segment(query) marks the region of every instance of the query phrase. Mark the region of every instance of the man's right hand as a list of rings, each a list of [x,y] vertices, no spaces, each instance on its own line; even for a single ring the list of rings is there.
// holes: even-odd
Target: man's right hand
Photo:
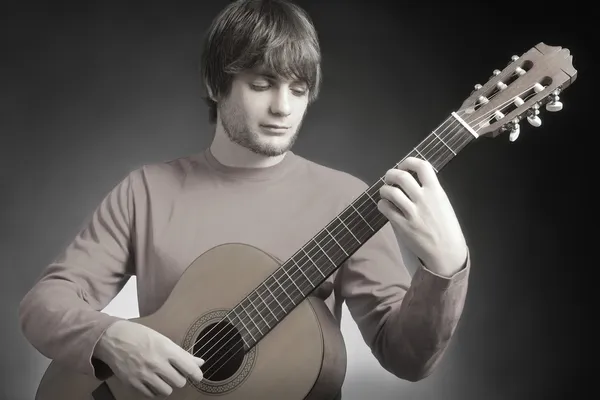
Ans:
[[[115,376],[123,382],[130,385],[145,395],[149,398],[156,398],[170,395],[174,388],[181,388],[185,386],[188,378],[198,382],[204,377],[200,368],[204,363],[203,359],[194,356],[165,336],[152,329],[140,324],[125,320],[114,323],[107,329],[95,347],[94,356],[107,364],[112,370]]]

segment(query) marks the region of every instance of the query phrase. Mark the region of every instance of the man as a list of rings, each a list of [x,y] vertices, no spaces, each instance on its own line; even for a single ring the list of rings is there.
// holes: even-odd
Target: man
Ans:
[[[310,161],[291,151],[309,105],[317,98],[321,82],[320,50],[316,32],[306,12],[285,0],[239,0],[231,3],[216,17],[207,34],[202,61],[203,78],[207,88],[210,122],[215,124],[214,138],[209,149],[179,159],[148,165],[133,170],[107,194],[87,224],[62,254],[46,268],[42,277],[21,302],[20,313],[22,329],[29,341],[43,354],[88,375],[104,380],[113,374],[149,397],[165,395],[186,384],[186,378],[202,380],[202,361],[151,328],[99,312],[115,297],[130,275],[137,275],[140,316],[151,314],[160,307],[187,266],[204,251],[223,243],[246,242],[285,261],[368,187],[357,178]],[[451,206],[429,163],[411,157],[385,175],[386,185],[381,188],[378,210],[390,221],[336,271],[318,291],[339,322],[342,303],[346,303],[365,340],[383,367],[400,378],[416,382],[430,374],[442,355],[456,327],[464,305],[470,266],[467,245]],[[411,282],[400,245],[410,250],[421,261]]]

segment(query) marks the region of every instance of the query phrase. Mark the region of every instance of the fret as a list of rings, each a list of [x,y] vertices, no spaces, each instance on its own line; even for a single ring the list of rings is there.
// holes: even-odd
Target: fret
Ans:
[[[242,339],[247,347],[250,347],[250,342],[245,338],[245,334],[249,334],[248,330],[244,327],[244,329],[240,329],[242,328],[236,323],[229,318],[229,322],[236,328],[237,328],[237,331],[241,333]],[[235,310],[237,309],[235,308],[231,311],[233,312],[235,317],[243,324],[240,317],[239,316]]]
[[[291,276],[294,276],[293,272],[291,275],[290,275],[286,269],[284,264],[281,269],[285,274],[287,278],[288,281],[292,281],[291,282],[296,289],[300,292],[300,295],[304,294],[304,293],[301,288],[297,285],[296,280],[296,279]]]
[[[287,285],[286,287],[282,286],[276,276],[276,274],[275,272],[272,276],[272,277],[277,283],[277,284],[283,293],[284,294],[289,298],[292,303],[293,304],[294,304],[294,300],[291,298],[287,292]]]
[[[310,283],[309,287],[314,288],[316,287],[315,281],[319,281],[321,275],[318,269],[315,264],[311,262],[310,258],[306,255],[303,247],[292,259],[297,266],[304,274],[304,275]]]
[[[236,312],[236,315],[242,324],[247,333],[251,336],[254,341],[255,338],[253,334],[252,329],[253,328],[248,328],[248,326],[244,321],[245,317],[247,316],[249,320],[249,322],[252,322],[252,318],[249,316],[242,305],[242,309],[244,312],[241,317],[239,313]]]
[[[239,303],[239,305],[248,319],[249,321],[247,326],[245,321],[244,323],[245,318],[244,317],[241,321],[244,326],[248,331],[250,335],[254,338],[253,330],[255,327],[258,332],[255,332],[258,337],[259,332],[261,335],[262,333],[260,328],[254,320],[252,316],[252,314],[248,313],[243,301]],[[250,325],[250,329],[249,330],[248,325]]]
[[[468,133],[466,129],[460,124],[460,122],[454,119],[449,119],[448,128],[447,128],[440,132],[438,128],[432,132],[441,138],[444,138],[444,142],[448,143],[448,144],[452,149],[454,154],[458,153],[457,148],[454,148],[453,144],[460,141],[466,137],[470,141],[472,137]],[[450,133],[446,134],[446,130],[450,130]]]
[[[356,208],[353,202],[351,205],[351,206],[358,215],[365,223],[371,230],[374,230],[369,224],[368,222]]]
[[[267,284],[266,280],[257,290],[262,293],[267,300],[266,301],[267,305],[272,305],[274,306],[279,305],[279,308],[285,312],[285,310],[274,295]],[[279,321],[280,320],[279,316],[279,312],[278,310],[275,314],[275,309],[271,309],[274,311],[275,318]],[[272,299],[273,301],[270,300]]]
[[[362,244],[362,242],[357,238],[356,237],[344,222],[339,216],[337,218],[346,229],[356,240],[358,244]]]
[[[298,271],[300,271],[301,275],[305,277],[306,281],[307,281],[310,288],[308,291],[303,291],[303,293],[306,293],[311,290],[314,289],[315,286],[313,285],[312,280],[308,277],[304,271],[293,258],[291,260],[295,266]]]
[[[449,144],[452,144],[453,151],[455,156],[470,143],[475,139],[474,138],[467,129],[462,129],[459,134],[454,136],[450,139]]]
[[[373,203],[376,207],[377,205],[377,201],[373,199],[374,198],[370,195],[368,189],[365,193]]]
[[[432,153],[431,150],[428,152],[428,155],[427,157],[425,156],[421,153],[415,148],[409,155],[415,157],[420,158],[426,161],[430,162],[430,163],[433,167],[435,164],[435,160],[433,156],[433,154],[429,154],[430,153]]]
[[[456,156],[456,152],[443,140],[439,137],[435,131],[433,131],[432,134],[447,148],[451,151],[454,156]]]
[[[271,313],[276,321],[280,321],[279,320],[277,317],[277,316],[270,307],[268,303],[268,302],[265,301],[261,295],[260,290],[261,292],[261,285],[254,291],[257,295],[261,301],[265,306],[267,310]]]
[[[358,246],[361,246],[365,241],[365,226],[367,226],[366,231],[372,229],[364,218],[356,208],[353,204],[361,204],[361,200],[363,196],[362,194],[358,199],[354,201],[352,205],[342,212],[339,219],[343,220],[348,229],[352,234],[354,238],[356,238],[358,242]]]
[[[319,248],[319,250],[325,254],[329,261],[325,267],[324,267],[327,272],[326,275],[328,275],[330,270],[329,265],[330,263],[334,270],[343,260],[347,258],[348,254],[346,251],[335,238],[328,229],[323,229],[313,240]]]
[[[430,161],[417,149],[419,148],[416,148],[412,150],[418,154],[416,155],[418,155],[423,159],[427,161]],[[436,173],[438,172],[438,171],[432,163],[432,165]]]
[[[281,303],[278,298],[278,295],[275,295],[275,289],[274,287],[272,291],[269,287],[273,285],[266,285],[268,284],[264,285],[264,286],[275,301],[279,306],[284,313],[285,313],[286,309]],[[267,282],[265,283],[268,283],[268,279]]]
[[[348,226],[343,223],[341,218],[337,217],[332,223],[328,230],[331,234],[338,242],[343,247],[346,254],[352,254],[362,243],[352,232]]]
[[[324,230],[329,237],[331,237],[331,238],[338,246],[343,251],[346,256],[348,256],[348,254],[345,250],[344,248],[336,239],[326,227]]]
[[[357,199],[355,207],[358,211],[368,222],[369,229],[361,228],[360,238],[363,243],[371,237],[378,229],[376,225],[377,223],[377,219],[382,217],[381,213],[377,209],[377,201],[373,199],[375,198],[379,199],[378,187],[370,187]],[[371,195],[369,192],[375,189],[375,190]]]
[[[376,218],[380,216],[381,214],[377,208],[377,204],[381,199],[380,193],[379,193],[381,186],[373,185],[365,191],[374,201],[370,203],[364,205],[363,214],[370,213],[366,215],[371,215]],[[374,213],[377,212],[377,214]]]
[[[317,271],[324,277],[325,277],[325,275],[314,261],[312,259],[304,249],[304,248],[302,249],[310,261],[314,266]]]
[[[332,265],[334,267],[336,267],[336,262],[334,262],[323,248],[320,246],[318,241],[316,240],[312,241],[314,242],[321,252],[325,255]]]
[[[271,326],[263,314],[265,313],[264,309],[263,307],[260,311],[257,307],[252,299],[252,296],[258,296],[258,292],[254,291],[247,297],[247,301],[251,303],[253,310],[254,308],[255,313],[261,317],[266,327],[266,332],[268,332],[271,328]],[[265,304],[267,311],[271,311],[267,309],[269,307]],[[261,332],[264,336],[264,334],[261,329]]]
[[[460,121],[450,117],[447,121],[435,130],[422,141],[413,151],[413,156],[417,156],[429,162],[437,172],[459,152],[464,146],[470,142],[473,138],[466,127],[462,125]],[[442,126],[447,126],[441,131]]]

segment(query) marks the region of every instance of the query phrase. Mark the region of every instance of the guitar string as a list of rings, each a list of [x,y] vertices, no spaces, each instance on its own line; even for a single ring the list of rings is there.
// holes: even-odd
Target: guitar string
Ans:
[[[264,318],[260,313],[259,309],[255,306],[254,302],[249,297],[249,295],[240,302],[240,303],[242,306],[242,307],[248,316],[248,318],[258,329],[260,333],[260,328],[258,328],[258,326],[255,321],[253,321],[249,314],[243,305],[244,304],[241,304],[246,298],[248,298],[250,302],[255,309],[263,319],[264,321]],[[257,297],[268,307],[266,307],[273,315],[275,314],[271,311],[269,306],[272,305],[273,301],[279,302],[277,301],[277,297],[279,297],[281,293],[278,293],[277,296],[273,295],[273,293],[270,294],[272,295],[274,300],[272,300],[274,301],[269,300],[269,303],[266,303],[258,293]],[[205,335],[197,340],[187,351],[189,351],[201,340],[213,331],[213,330],[217,328],[215,327],[208,332],[204,334]],[[236,316],[244,326],[245,328],[245,321],[244,323],[245,318],[240,318],[239,315],[236,314]],[[282,292],[289,296],[284,288],[278,282],[279,286],[283,289]],[[306,263],[305,263],[300,266],[297,265],[298,268],[304,267],[306,265],[311,263],[308,262]],[[265,319],[265,325],[270,328],[269,324],[268,324]],[[292,273],[292,277],[295,273],[299,272],[299,270],[297,270]],[[213,345],[209,350],[211,350],[216,344],[217,346],[218,342],[214,344]],[[274,278],[278,281],[276,276],[274,275],[276,274],[272,274]],[[220,333],[223,329],[227,329],[225,328],[220,328],[222,329],[218,332],[216,333]],[[202,350],[203,350],[201,347],[196,353],[201,351]],[[490,112],[488,113],[491,114],[495,112],[495,110]],[[508,104],[511,100],[508,101],[503,104]],[[307,255],[309,259],[310,257],[306,251],[305,252]],[[252,337],[251,331],[249,329],[249,333]],[[489,98],[492,99],[496,94],[492,96]],[[366,203],[361,203],[360,207]],[[449,121],[451,121],[450,117],[446,122]],[[320,260],[322,256],[320,254],[319,258]],[[295,257],[297,253],[295,255],[291,257],[291,258]],[[291,283],[295,284],[295,280]],[[320,233],[315,236],[315,237],[319,235],[322,231]],[[282,309],[284,308],[279,304]],[[444,142],[444,141],[440,138],[441,141]],[[332,241],[328,241],[329,244]],[[296,284],[296,287],[300,290],[297,286]],[[480,119],[481,119],[481,117],[477,118]],[[444,148],[445,152],[447,151]],[[288,275],[291,279],[291,276]],[[443,126],[445,123],[441,125]],[[448,142],[447,138],[446,141],[447,142]],[[277,320],[276,316],[275,319]],[[428,146],[424,147],[427,148],[427,147]],[[311,241],[307,242],[310,243],[310,242]],[[284,271],[285,272],[287,273],[288,272]],[[301,273],[303,272],[301,271],[300,271]],[[289,288],[290,287],[286,288],[289,289]],[[263,310],[265,309],[263,308],[262,308]],[[398,163],[396,166],[397,167]]]
[[[257,329],[262,335],[262,332],[259,327],[259,323],[258,325],[255,320],[254,322],[243,305],[242,303],[242,308],[243,306],[244,310],[248,316],[248,317],[250,321]],[[239,315],[236,314],[236,316],[248,331],[248,334],[255,340],[252,334],[252,330],[247,329],[246,325],[244,322],[244,318],[240,318]],[[293,305],[294,303],[294,302],[286,291],[281,284],[278,283],[282,290],[288,297],[292,302]],[[315,265],[316,268],[318,268],[314,262],[312,262],[312,259],[310,259],[310,255],[305,251],[305,252],[307,255],[311,261],[310,263],[305,263],[301,266],[304,266],[311,263]],[[255,309],[256,307],[254,304],[250,298],[249,300],[251,304],[252,304]],[[269,324],[268,324],[265,319],[265,325],[270,328]],[[229,360],[227,360],[222,366],[217,369],[218,370],[213,372],[215,373]],[[324,256],[320,255],[318,260],[322,259],[322,257]],[[443,153],[447,153],[448,152],[445,148]],[[286,302],[285,297],[284,297],[282,301],[282,302]],[[215,345],[219,343],[217,341],[211,348],[215,346]],[[229,357],[230,360],[235,354],[235,352],[233,355]],[[225,355],[222,355],[217,362],[224,356]],[[331,243],[330,239],[327,243]],[[281,296],[279,295],[281,294],[277,294],[277,297]],[[274,295],[275,301],[277,301],[277,300]],[[229,340],[228,341],[228,342],[232,340],[233,338]],[[268,304],[265,303],[267,306],[268,309]],[[289,287],[292,285],[289,285],[288,288],[289,290]],[[226,328],[222,328],[221,331],[224,329]],[[335,256],[333,257],[337,258],[337,256]],[[294,273],[295,273],[299,271],[295,271]],[[295,282],[293,282],[291,283],[295,284]],[[264,304],[264,300],[260,299],[263,301]],[[368,200],[365,201],[368,202]],[[361,204],[366,204],[364,203],[363,203]],[[319,276],[318,273],[317,276]],[[275,279],[277,279],[276,276]],[[297,284],[296,287],[298,287]],[[260,297],[260,295],[257,296]],[[243,336],[242,339],[243,341]],[[238,352],[240,351],[239,349]],[[195,352],[196,353],[199,351]],[[277,319],[276,317],[275,319]],[[310,253],[310,250],[309,251]],[[309,283],[310,285],[310,282]],[[281,307],[281,304],[280,305]],[[258,312],[258,309],[257,310]],[[285,309],[284,310],[285,312]],[[261,316],[262,318],[262,315]],[[263,318],[264,320],[264,317]],[[206,334],[205,335],[206,337]],[[210,357],[209,358],[210,360]],[[209,369],[210,371],[210,368]]]
[[[254,304],[250,298],[250,302],[252,305],[256,310],[257,311],[259,311]],[[244,324],[244,320],[238,316],[237,317],[243,325]],[[261,301],[267,305],[268,306],[267,307],[272,304],[272,302],[271,300],[269,304],[266,304],[262,299],[261,297]],[[445,138],[446,139],[445,143],[450,144],[447,138],[448,134]],[[212,331],[208,331],[204,336],[208,335]],[[189,351],[191,350],[193,346],[186,350]],[[495,112],[496,111],[492,111],[488,114],[491,114]],[[450,117],[446,122],[449,121],[451,121]],[[361,203],[361,206],[365,204],[366,203]],[[294,275],[297,272],[299,271],[294,271]],[[249,318],[251,322],[253,322],[251,318]],[[268,322],[267,324],[265,320],[265,323],[268,327]],[[504,104],[506,104],[511,101],[508,101]],[[304,266],[308,263],[306,263],[301,266]],[[481,117],[480,117],[476,119],[481,119]],[[201,338],[198,340],[202,340],[202,338]],[[489,98],[493,98],[493,96]],[[445,123],[441,125],[443,126]],[[315,237],[319,235],[317,233],[317,235]],[[295,255],[291,257],[293,258]],[[445,152],[447,152],[446,149]],[[346,220],[345,220],[343,221],[348,221]],[[330,243],[330,241],[327,242]],[[279,295],[280,294],[276,295],[279,296]],[[399,163],[396,165],[397,166]],[[194,344],[195,345],[197,342]],[[454,133],[453,131],[452,133]],[[298,254],[297,252],[296,254]],[[321,255],[320,257],[322,257]],[[258,297],[260,297],[259,295]],[[274,295],[273,297],[275,297]],[[224,329],[223,327],[222,329]],[[427,146],[426,147],[427,149]],[[360,209],[360,206],[359,207]],[[213,346],[214,348],[214,345]]]
[[[267,305],[267,307],[260,305],[261,310],[270,309],[269,305],[270,306],[276,306],[274,302],[277,302],[277,299],[287,303],[287,298],[280,296],[283,294],[287,294],[285,290],[279,291],[279,288],[275,288],[277,289],[268,292],[270,292],[274,299],[275,300],[268,299],[268,305],[264,300],[259,294],[257,300],[261,301]],[[349,221],[354,221],[361,218],[357,215],[352,214],[349,218],[341,219],[344,223],[352,223]],[[297,278],[303,276],[299,269],[294,270],[296,271],[290,272],[292,277]],[[299,262],[295,264],[300,268],[304,267],[308,264],[312,264],[310,262]],[[244,326],[247,318],[240,318],[238,315],[237,317]],[[345,238],[351,238],[344,230],[345,233],[340,240],[344,241],[342,240]],[[255,302],[250,299],[250,302],[255,309],[256,307]],[[198,340],[199,341],[206,337],[208,333],[212,333],[210,331]],[[309,252],[305,252],[310,259],[311,250],[307,251]],[[360,203],[359,208],[368,202],[367,201]],[[196,353],[200,352],[204,350],[204,347],[194,352]],[[446,139],[446,143],[448,143],[447,135],[441,135]],[[216,345],[219,344],[218,342],[213,345],[209,351]],[[321,255],[317,261],[321,260],[323,256]],[[288,289],[293,286],[288,284]],[[282,285],[278,286],[283,289],[284,289]],[[332,243],[330,239],[327,243]],[[301,257],[307,261],[306,257]],[[280,307],[284,309],[280,302]],[[430,155],[430,152],[425,152],[429,155]],[[221,331],[225,329],[227,328],[221,328]],[[270,324],[266,323],[267,327]],[[449,118],[450,122],[453,120]],[[198,342],[194,343],[195,346]],[[444,148],[443,150],[447,152]],[[295,255],[291,257],[292,259]],[[250,317],[250,322],[252,321]],[[251,332],[249,331],[249,332],[251,336]],[[300,253],[296,253],[296,255],[298,254]],[[317,272],[317,276],[319,276]],[[312,275],[313,277],[316,275]]]
[[[244,310],[248,316],[249,319],[258,330],[262,334],[258,324],[257,324],[255,320],[254,322],[247,312],[245,308],[242,303],[242,308],[243,306]],[[253,337],[252,332],[252,330],[248,330],[245,323],[243,322],[244,320],[244,318],[240,318],[239,315],[236,314],[236,316],[248,331],[249,335]],[[279,283],[279,285],[282,289],[283,292],[292,300],[292,304],[294,304],[294,302],[289,295],[281,285]],[[256,307],[254,304],[251,299],[249,299],[255,309]],[[270,328],[269,324],[265,321],[266,326]],[[217,341],[211,348],[215,346],[215,345],[219,343]],[[304,266],[310,263],[305,263],[301,266]],[[286,302],[285,297],[284,297],[282,301],[285,302]],[[447,151],[448,150],[444,149],[444,153],[447,153]],[[324,256],[320,255],[319,258],[319,260]],[[305,252],[309,258],[311,258],[310,257],[306,251]],[[229,358],[230,360],[235,354],[235,353]],[[224,356],[221,356],[217,361],[218,361]],[[312,264],[315,264],[315,268],[316,266],[316,265],[313,261]],[[281,294],[277,294],[278,298],[280,295]],[[277,301],[277,300],[274,295],[275,301]],[[232,340],[233,338],[229,340],[228,341],[228,342]],[[268,304],[265,303],[267,306],[268,309]],[[226,328],[222,328],[221,331],[224,329]],[[294,273],[297,272],[299,271],[295,271]],[[264,304],[264,300],[260,299],[263,301]],[[332,241],[328,241],[329,243]],[[220,369],[222,366],[218,368]],[[214,372],[216,373],[218,370]],[[368,202],[368,200],[365,201]],[[207,334],[203,335],[206,336],[206,335]],[[364,204],[366,203],[361,203]],[[296,282],[291,282],[294,283]],[[288,288],[289,290],[289,285]],[[255,340],[254,337],[253,339]],[[195,352],[196,353],[199,351]],[[270,303],[272,303],[271,301]],[[277,319],[276,317],[275,319]],[[196,343],[198,343],[197,341]],[[225,365],[224,363],[223,365]],[[312,262],[312,259],[311,260]],[[276,280],[276,277],[275,278]],[[260,298],[260,295],[259,296]],[[280,305],[281,307],[281,304]],[[258,312],[258,309],[257,310]],[[262,318],[262,315],[261,316]],[[263,318],[264,320],[264,317]],[[243,338],[242,339],[243,341]],[[210,357],[209,358],[210,360]],[[209,369],[210,371],[210,368]]]
[[[205,375],[206,375],[208,379],[213,376],[224,366],[225,366],[228,361],[243,349],[240,349],[230,356],[223,364],[219,365],[218,366],[218,362],[227,354],[227,352],[218,359],[212,367],[217,366],[219,367],[211,374],[207,373],[213,368],[211,367],[205,371]],[[249,319],[253,322],[256,327],[261,334],[262,334],[262,331],[260,329],[259,324],[255,324],[257,323],[251,319],[248,314]],[[251,329],[247,332],[253,337]],[[240,315],[237,315],[237,318],[240,319],[241,322],[242,320],[243,319],[238,316]],[[265,322],[266,326],[270,328],[269,324]],[[251,298],[250,301],[253,305]],[[381,215],[378,215],[378,217],[381,217]],[[333,256],[336,258],[337,258],[337,256]],[[294,303],[293,299],[292,302],[293,303]],[[230,338],[230,340],[228,342],[232,340]],[[245,306],[244,309],[245,311]],[[245,328],[245,323],[244,326]],[[254,337],[253,339],[255,340]],[[289,295],[288,296],[289,298]],[[243,305],[242,306],[243,308]],[[246,312],[247,314],[247,311]],[[262,315],[261,316],[262,318]],[[264,320],[264,317],[263,318]],[[246,328],[247,330],[247,327]]]
[[[210,367],[203,372],[204,376],[209,379],[217,373],[222,367],[226,365],[228,361],[241,351],[241,349],[239,349],[229,356],[225,361],[221,363],[220,360],[231,352],[227,349],[236,348],[232,346],[234,346],[241,343],[239,341],[233,343],[231,347],[227,348],[227,344],[236,337],[231,338],[223,345],[214,354],[218,354],[218,351],[225,348],[224,354],[219,357]],[[370,218],[369,220],[376,220],[378,223],[385,219],[385,216],[377,211],[377,208],[374,208],[374,210],[369,210],[369,211],[365,218]],[[369,227],[370,226],[366,224],[358,228],[357,236],[362,237],[361,233],[363,234],[373,228]],[[344,255],[343,251],[335,250],[333,257],[336,259],[341,256]],[[316,272],[310,273],[312,278],[316,275],[318,277],[320,273]],[[290,304],[283,296],[282,303],[289,303],[286,306]],[[377,213],[375,218],[372,218],[374,211]],[[354,219],[360,219],[360,217],[352,215]],[[364,204],[370,202],[370,198],[363,203]],[[300,266],[302,267],[307,264],[312,264],[308,262]],[[211,359],[214,355],[208,358],[207,361]],[[350,238],[349,234],[344,236]],[[322,259],[323,255],[319,258]],[[252,336],[251,332],[248,333]],[[291,304],[294,304],[293,300]],[[303,286],[305,284],[300,284]],[[328,242],[331,243],[331,240]],[[309,281],[309,285],[311,284]],[[215,369],[213,368],[218,367]],[[232,330],[235,331],[235,329]],[[290,286],[292,285],[287,285]],[[242,336],[243,338],[243,333]]]
[[[242,303],[242,307],[243,307],[246,314],[247,314],[250,321],[249,325],[254,325],[261,334],[263,333],[259,327],[260,324],[257,324],[255,320],[254,322],[251,317],[249,315]],[[251,337],[253,337],[252,332],[252,330],[247,328],[245,323],[244,322],[245,318],[240,318],[240,316],[236,314],[236,316],[244,326],[248,332]],[[292,300],[288,293],[287,293],[285,288],[279,284],[279,281],[278,283],[282,290],[282,293],[286,294],[290,299],[292,302],[292,304],[294,304],[294,300]],[[313,264],[317,269],[316,263],[311,261],[307,261],[309,262],[303,263],[300,267],[300,268],[306,266],[308,263],[308,265]],[[446,144],[450,144],[447,138],[447,136],[449,136],[456,132],[452,132],[448,135],[444,136],[445,142]],[[449,150],[442,147],[439,148],[442,149],[443,149],[443,153],[446,154],[450,151]],[[319,258],[317,258],[317,262],[318,261],[322,260],[324,256],[319,254]],[[255,309],[256,309],[256,307],[251,299],[249,299],[250,302]],[[511,99],[504,103],[504,104],[508,104],[510,102],[515,100],[513,99]],[[271,328],[265,319],[265,324],[270,330]],[[494,113],[497,110],[493,110],[493,111],[486,113],[490,115]],[[495,96],[499,94],[501,92],[497,92],[494,96],[490,97],[490,100]],[[363,205],[368,202],[369,202],[369,200],[365,200],[361,205]],[[282,302],[287,302],[287,301],[285,297],[283,297],[282,300]],[[477,118],[475,119],[481,119],[485,118],[485,115]],[[270,306],[268,305],[274,303],[272,302],[274,301],[270,301],[269,304],[265,303],[265,305]],[[340,254],[338,251],[338,255],[333,256],[337,259]],[[353,219],[356,218],[360,218],[360,216],[354,216],[353,214]],[[294,271],[292,274],[292,276],[298,272],[300,271]],[[195,354],[196,354],[202,350],[202,349],[199,350],[194,353]],[[305,250],[305,252],[310,259],[310,256]],[[278,297],[280,297],[281,293],[280,293],[276,295]],[[431,157],[428,153],[428,157],[424,157],[427,158],[431,158]],[[292,285],[288,285],[287,289],[289,289],[291,286]],[[459,111],[459,113],[462,112],[464,116],[464,112],[463,111]],[[331,239],[330,241],[329,239],[327,243],[331,243]],[[531,89],[530,87],[529,89],[523,92],[524,93],[527,91]],[[272,296],[275,298],[275,302],[277,300],[275,297],[275,295]],[[438,152],[440,150],[438,149],[434,154]],[[198,343],[200,341],[198,340],[194,345]],[[224,366],[228,360],[223,363]],[[190,350],[193,349],[193,345],[191,348],[190,346]],[[461,129],[460,125],[457,129]],[[430,142],[425,148],[431,144]],[[341,237],[347,236],[347,234],[343,234],[345,235]],[[292,284],[295,284],[297,282],[292,282]],[[235,355],[234,353],[229,359]],[[222,328],[221,331],[224,329],[226,329],[227,328]],[[209,332],[203,336],[206,336],[210,331]],[[372,185],[370,189],[374,187]],[[215,373],[219,370],[215,371],[213,372]],[[310,284],[312,282],[309,282],[309,286]],[[468,122],[471,123],[472,123],[472,121]],[[328,256],[326,255],[325,255],[326,258]],[[260,295],[257,296],[260,298]],[[263,301],[264,304],[264,300],[260,299]],[[261,308],[264,310],[264,307]],[[447,120],[451,120],[450,118]],[[395,165],[397,166],[399,163]],[[274,275],[275,279],[278,279],[275,277]],[[218,362],[220,359],[216,361]],[[377,184],[379,181],[378,179]],[[285,271],[287,275],[287,273],[285,270],[284,273]],[[317,276],[319,276],[318,273]],[[297,284],[296,287],[298,287]],[[253,340],[255,340],[254,337]],[[230,338],[229,342],[231,340]],[[215,345],[211,346],[214,347],[214,346]],[[221,359],[223,357],[222,355]],[[216,362],[215,365],[217,365]],[[452,157],[454,156],[453,154]],[[326,245],[328,244],[323,244]],[[243,336],[242,339],[243,341]],[[216,345],[218,342],[215,344]]]
[[[250,320],[250,322],[254,322],[254,325],[256,325],[258,329],[258,325],[250,318],[248,313],[245,309],[243,305],[242,306],[244,309]],[[239,317],[239,315],[236,315],[236,316],[245,327],[244,319]],[[251,298],[249,301],[256,310],[260,312],[256,307],[252,301]],[[509,100],[499,107],[497,108],[501,108],[504,104],[505,105],[514,100],[513,98],[513,100]],[[493,114],[496,110],[491,110],[493,111],[489,111],[488,114],[489,115]],[[498,94],[500,92],[498,92],[489,98],[490,100]],[[308,262],[303,264],[302,263],[301,267],[312,263]],[[478,119],[482,119],[485,118],[485,115],[481,117],[476,118]],[[272,302],[268,304],[265,303],[267,306],[268,309],[270,307],[268,307]],[[449,117],[446,122],[448,121],[452,121],[451,117],[450,119]],[[445,144],[449,144],[449,142],[450,141],[446,140]],[[276,295],[278,296],[273,296],[275,299],[275,297],[279,297],[280,294]],[[206,333],[205,336],[212,332],[210,332],[210,331]],[[444,152],[446,153],[447,151],[444,147]],[[193,346],[187,350],[187,351],[191,350]],[[268,324],[265,320],[265,323],[268,327]],[[366,203],[361,203],[361,206],[365,204]],[[283,292],[287,294],[288,293],[284,290]],[[322,231],[320,233],[315,236],[315,237],[319,235]],[[294,271],[294,273],[298,272],[299,271]],[[261,297],[261,302],[262,300],[264,304],[264,300],[263,301]],[[395,165],[397,167],[399,163]],[[328,243],[332,242],[330,241],[326,242]],[[295,257],[295,255],[291,257],[291,258]],[[280,284],[279,286],[283,289],[283,286],[282,288]],[[459,113],[463,111],[461,110],[460,110]],[[292,277],[288,275],[288,277],[289,277],[291,278]],[[523,92],[524,94],[527,90]],[[323,256],[318,256],[320,257],[319,259]],[[260,298],[260,295],[257,296]],[[428,144],[425,148],[427,148]],[[274,275],[275,279],[277,279]],[[530,90],[531,88],[527,89]],[[288,273],[285,271],[284,271],[284,272]],[[454,133],[456,132],[451,132]],[[249,333],[251,334],[250,331]],[[200,340],[202,339],[201,337]],[[194,344],[195,345],[197,342]],[[472,122],[471,120],[470,122]],[[345,219],[344,221],[346,221]],[[304,247],[306,247],[305,245]],[[296,254],[298,254],[297,252]],[[313,262],[312,264],[314,264]],[[269,279],[268,277],[267,279]],[[277,283],[279,284],[279,282]],[[222,329],[224,329],[223,327]],[[276,299],[275,300],[276,302]],[[243,303],[243,300],[242,301]],[[260,329],[259,330],[260,332]]]

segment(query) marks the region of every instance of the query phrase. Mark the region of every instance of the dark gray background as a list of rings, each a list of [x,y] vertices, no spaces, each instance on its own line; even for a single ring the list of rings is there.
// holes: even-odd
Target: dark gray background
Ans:
[[[506,135],[493,139],[482,138],[466,148],[439,176],[452,200],[469,241],[473,259],[471,284],[464,314],[448,354],[433,375],[418,384],[374,385],[370,377],[384,372],[366,370],[347,384],[347,399],[534,399],[569,398],[588,382],[589,368],[583,364],[591,353],[588,310],[594,265],[585,261],[582,224],[590,218],[586,211],[592,169],[586,167],[596,132],[595,115],[584,93],[597,84],[591,69],[591,27],[580,19],[586,14],[569,1],[547,10],[510,1],[487,7],[481,4],[431,4],[393,9],[393,2],[302,1],[298,2],[311,13],[320,35],[324,57],[324,88],[319,102],[311,109],[295,151],[314,160],[373,181],[385,172],[461,104],[476,83],[484,83],[495,68],[503,68],[514,54],[522,53],[541,41],[570,48],[580,79],[562,95],[566,108],[558,114],[542,113],[543,125],[538,130],[524,123],[519,141],[510,144]],[[72,237],[103,196],[128,171],[140,164],[165,160],[195,152],[209,144],[212,132],[203,102],[198,70],[202,34],[224,1],[186,3],[146,2],[142,5],[83,2],[22,3],[1,13],[0,157],[0,250],[4,261],[0,274],[0,300],[4,318],[1,331],[0,398],[30,400],[48,361],[27,343],[18,328],[17,304],[45,266]]]

